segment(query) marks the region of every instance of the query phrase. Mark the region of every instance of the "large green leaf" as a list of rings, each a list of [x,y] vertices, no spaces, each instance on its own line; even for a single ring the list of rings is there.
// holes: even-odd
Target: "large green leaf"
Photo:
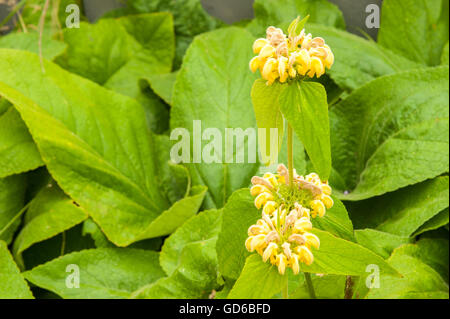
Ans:
[[[10,243],[15,232],[20,223],[20,219],[15,218],[24,206],[24,201],[26,188],[27,184],[25,175],[14,175],[4,178],[0,178],[0,240],[6,241],[6,243]]]
[[[323,180],[328,180],[331,172],[330,130],[328,116],[328,107],[325,88],[321,84],[314,82],[295,82],[286,87],[280,95],[279,100],[281,111],[303,144],[316,171]]]
[[[444,46],[448,41],[449,37],[449,2],[446,0],[387,0],[383,1],[381,23],[378,39],[379,43],[386,47],[407,57],[412,60],[431,66],[440,64],[441,60],[441,53]]]
[[[46,73],[42,74],[38,56],[20,51],[2,49],[0,53],[0,93],[13,103],[21,114],[39,148],[43,159],[49,171],[64,191],[83,207],[100,226],[109,239],[117,245],[125,246],[137,240],[163,235],[152,231],[152,223],[158,218],[160,222],[171,218],[171,226],[165,230],[170,230],[184,222],[179,216],[192,216],[198,210],[202,199],[189,197],[177,202],[177,207],[170,209],[170,201],[164,193],[157,175],[161,170],[154,136],[148,131],[143,108],[132,99],[105,89],[91,82],[72,74],[49,62],[44,62]],[[184,201],[195,201],[197,205],[188,205],[183,212]]]
[[[367,227],[394,234],[401,236],[410,236],[424,224],[445,209],[449,207],[449,177],[439,177],[434,179],[408,187],[402,189],[398,191],[364,201],[356,202],[352,207],[352,218],[359,228]]]
[[[404,244],[411,243],[412,239],[408,237],[396,235],[372,229],[365,229],[361,230],[356,230],[355,235],[357,242],[365,247],[369,248],[371,250],[384,258],[388,258],[394,249]]]
[[[345,286],[346,282],[346,276],[329,275],[317,274],[311,274],[312,284],[314,288],[315,294],[318,299],[344,299]],[[294,299],[311,299],[306,282],[304,282],[291,294],[289,294],[289,298]]]
[[[437,229],[441,227],[449,224],[449,208],[447,208],[431,218],[427,221],[420,227],[414,232],[413,236],[416,236],[425,232]]]
[[[299,16],[303,18],[307,15],[310,15],[308,22],[317,23],[344,29],[345,23],[342,13],[337,6],[325,0],[257,0],[253,3],[255,18],[248,26],[249,30],[257,36],[263,36],[267,27],[272,26],[283,27],[286,32],[290,22]]]
[[[26,126],[18,113],[14,108],[11,108],[0,116],[0,178],[32,170],[43,165],[42,161],[36,146],[31,137]]]
[[[27,284],[23,278],[17,266],[14,262],[5,242],[0,240],[0,299],[29,299],[34,298]]]
[[[12,33],[5,36],[0,37],[0,48],[6,48],[24,50],[39,54],[39,33],[35,32],[29,33]],[[44,35],[42,41],[42,56],[47,59],[52,60],[63,52],[66,48],[66,44],[63,42],[57,41],[51,38],[50,36]]]
[[[202,184],[208,186],[209,192],[206,201],[207,208],[216,207],[222,207],[231,193],[235,190],[248,185],[252,176],[259,166],[255,148],[256,144],[241,136],[244,141],[241,145],[236,145],[238,139],[233,137],[233,149],[227,148],[233,155],[233,163],[226,163],[227,157],[225,151],[225,128],[254,131],[256,124],[250,97],[251,87],[256,77],[248,69],[248,63],[252,56],[251,47],[254,38],[245,30],[234,27],[230,27],[201,35],[196,38],[186,54],[182,68],[178,74],[174,90],[171,117],[171,126],[172,130],[179,128],[187,129],[190,134],[191,163],[187,164],[194,184]],[[219,148],[222,152],[222,156],[216,156],[217,162],[207,163],[195,157],[203,152],[199,146],[202,136],[202,132],[193,132],[194,120],[200,120],[202,130],[209,128],[217,129],[221,133],[219,137],[209,137],[209,143],[219,143]],[[244,163],[236,163],[236,154],[239,149],[244,155]],[[256,163],[248,163],[248,155],[256,156]],[[250,143],[250,155],[248,149]]]
[[[359,200],[383,194],[436,176],[448,171],[449,154],[448,89],[448,67],[438,67],[402,73],[377,79],[355,91],[346,99],[333,108],[330,115],[333,165],[346,184],[348,193],[339,195],[342,200]]]
[[[218,271],[216,249],[217,234],[220,229],[221,219],[221,211],[215,210],[203,212],[193,217],[189,220],[167,239],[162,249],[160,258],[161,264],[168,276],[152,284],[143,287],[133,294],[133,298],[206,298],[211,294],[212,290],[218,288],[217,279]]]
[[[52,291],[63,298],[76,299],[128,298],[132,292],[141,286],[154,282],[165,275],[158,262],[159,254],[155,252],[128,248],[99,248],[77,252],[58,258],[24,273],[25,279],[40,287]],[[70,287],[74,282],[70,276],[76,276],[79,272],[79,288]]]
[[[420,65],[392,52],[370,40],[365,39],[342,30],[320,25],[308,24],[306,30],[315,37],[322,37],[333,51],[335,58],[335,62],[332,67],[328,72],[333,80],[341,87],[346,90],[353,90],[369,82],[378,77],[420,67]]]
[[[448,290],[448,285],[435,270],[425,263],[404,251],[403,246],[394,251],[388,262],[402,274],[402,277],[394,277],[387,274],[380,274],[379,288],[371,288],[367,296],[368,298],[377,299],[383,298],[384,299],[400,298],[407,299],[448,299],[449,295]]]
[[[80,29],[65,29],[64,34],[64,40],[69,45],[65,53],[57,58],[56,62],[66,69],[98,83],[106,87],[136,99],[143,105],[147,113],[149,123],[154,131],[161,132],[167,128],[160,123],[167,116],[165,108],[152,94],[145,91],[145,84],[142,88],[139,81],[150,75],[155,74],[167,73],[171,71],[174,51],[174,40],[172,16],[167,13],[157,13],[130,16],[114,19],[102,19],[96,24],[81,23]]]
[[[204,9],[200,0],[166,1],[168,0],[130,0],[126,2],[126,7],[108,13],[107,16],[120,16],[141,13],[164,12],[169,12],[173,15],[176,34],[176,52],[174,64],[177,69],[180,66],[186,50],[193,39],[194,36],[220,27],[222,24],[219,20],[209,15]]]
[[[263,263],[260,256],[253,254],[246,259],[244,267],[240,276],[233,287],[228,296],[229,299],[268,299],[277,293],[280,292],[286,283],[287,275],[281,276],[278,272],[277,268],[268,263]]]
[[[273,164],[272,158],[276,158],[280,150],[285,129],[284,126],[284,119],[282,114],[280,111],[279,96],[283,89],[283,85],[277,82],[270,86],[266,85],[266,80],[260,79],[254,82],[251,93],[252,101],[258,129],[264,129],[266,135],[260,135],[258,131],[258,138],[259,148],[262,153],[265,150],[263,157],[269,157],[266,164]],[[276,135],[278,138],[274,142],[276,149],[272,149],[271,146],[273,137],[272,136],[273,129],[276,129]]]
[[[24,219],[24,225],[14,242],[13,254],[18,257],[22,252],[34,244],[43,241],[69,229],[82,222],[89,216],[69,198],[55,185],[51,184],[41,191],[32,201]]]
[[[309,266],[301,264],[300,269],[305,272],[327,274],[343,275],[366,276],[369,274],[366,272],[367,266],[375,263],[380,269],[380,273],[389,274],[394,276],[398,276],[397,272],[394,268],[387,264],[385,260],[368,249],[358,244],[336,237],[328,232],[316,229],[311,231],[318,236],[320,240],[320,249],[313,250],[314,262]]]
[[[246,259],[250,254],[246,249],[244,243],[248,236],[247,231],[249,227],[255,223],[261,217],[261,213],[254,207],[253,199],[248,188],[244,188],[233,193],[226,204],[223,209],[222,222],[222,227],[216,244],[220,271],[223,276],[228,278],[237,279],[245,263]]]

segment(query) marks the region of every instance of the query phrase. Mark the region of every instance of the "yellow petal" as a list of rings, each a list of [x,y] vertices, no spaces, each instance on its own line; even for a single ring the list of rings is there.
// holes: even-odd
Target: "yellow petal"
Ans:
[[[254,251],[251,248],[251,243],[253,239],[253,236],[251,236],[247,238],[245,244],[246,249],[251,252]]]
[[[298,253],[300,260],[307,265],[311,265],[314,259],[312,252],[305,246],[299,246]]]
[[[319,238],[315,235],[311,233],[304,233],[303,236],[305,236],[306,239],[306,243],[311,246],[317,248],[315,249],[319,249],[320,245],[320,241]]]
[[[278,257],[278,270],[281,275],[284,275],[286,267],[286,263],[287,263],[286,257],[282,254],[280,254],[276,257]]]
[[[266,244],[265,239],[266,235],[262,234],[258,234],[260,235],[253,236],[252,241],[251,239],[250,245],[251,251],[254,251],[256,249],[264,247]]]
[[[266,186],[262,185],[255,185],[251,187],[250,191],[252,196],[256,196],[263,192],[270,192],[270,191]]]
[[[301,232],[307,231],[312,229],[312,225],[311,221],[307,218],[305,217],[303,217],[301,218],[295,222],[294,229],[295,230]]]
[[[317,78],[318,78],[325,73],[325,69],[322,62],[320,58],[316,57],[312,57],[311,60],[311,69],[308,73],[308,76],[312,77],[310,78],[314,77],[315,74]]]
[[[321,218],[322,217],[325,215],[326,210],[325,206],[322,201],[318,200],[313,200],[311,203],[311,207],[313,210],[314,214],[318,214]]]
[[[260,58],[264,59],[273,57],[275,55],[276,49],[272,46],[269,44],[267,44],[260,50],[259,55]]]
[[[277,67],[277,60],[273,58],[269,58],[266,62],[263,68],[262,75],[263,78],[269,81],[273,72],[276,71]]]
[[[270,43],[267,41],[269,40],[262,38],[256,39],[253,45],[253,51],[255,54],[259,54],[263,47]]]
[[[278,245],[277,244],[272,242],[273,243],[270,243],[264,251],[263,256],[262,255],[264,263],[265,262],[275,254],[277,249],[278,249]]]
[[[255,198],[254,204],[255,203],[256,208],[260,209],[267,201],[272,200],[273,200],[273,196],[272,194],[267,192],[264,192],[260,194]]]
[[[320,186],[324,194],[329,196],[330,194],[331,196],[332,191],[331,187],[327,184],[321,184],[321,186]]]
[[[255,70],[258,70],[260,66],[260,61],[259,57],[255,56],[257,57],[252,58],[249,64],[250,69],[253,73],[257,71]]]
[[[331,67],[334,63],[334,55],[329,46],[325,44],[324,47],[327,52],[327,56],[324,62],[325,65],[329,70]]]
[[[322,193],[321,200],[324,204],[327,209],[330,209],[334,204],[333,200],[330,196],[323,194]]]
[[[308,70],[310,70],[311,66],[311,58],[307,50],[303,49],[301,50],[300,50],[296,58],[297,67],[297,71],[302,75],[305,75]]]
[[[263,213],[264,213],[270,216],[275,211],[277,207],[277,203],[273,201],[267,201],[263,208]]]
[[[293,254],[292,257],[292,269],[294,274],[298,274],[300,269],[299,264],[298,256],[295,254]]]

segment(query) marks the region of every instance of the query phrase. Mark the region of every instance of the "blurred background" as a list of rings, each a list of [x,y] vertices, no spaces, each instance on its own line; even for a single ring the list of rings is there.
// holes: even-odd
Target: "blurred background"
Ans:
[[[338,6],[343,13],[345,19],[347,24],[347,30],[355,34],[360,35],[362,30],[376,40],[378,28],[368,29],[365,24],[367,14],[366,7],[370,4],[376,4],[381,8],[382,0],[329,0]],[[247,19],[253,18],[253,4],[254,0],[201,0],[203,6],[207,12],[227,23],[232,23]],[[95,21],[107,12],[113,9],[119,8],[125,4],[126,0],[84,0],[85,14],[91,22]],[[10,14],[16,3],[20,3],[20,0],[0,0],[0,21],[2,21]],[[13,18],[5,25],[0,30],[1,32],[6,33],[15,22]],[[167,0],[170,1],[184,1],[182,0]]]

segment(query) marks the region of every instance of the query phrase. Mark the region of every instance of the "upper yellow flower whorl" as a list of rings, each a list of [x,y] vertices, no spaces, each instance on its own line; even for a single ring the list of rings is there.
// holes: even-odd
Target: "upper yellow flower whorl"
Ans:
[[[331,188],[327,182],[322,182],[317,174],[313,173],[304,177],[297,175],[294,170],[293,189],[289,185],[289,177],[287,168],[281,163],[278,167],[277,174],[267,173],[262,177],[254,176],[252,180],[251,195],[255,197],[254,203],[257,208],[262,210],[262,217],[248,229],[248,237],[245,243],[247,250],[256,252],[262,256],[264,262],[268,261],[277,266],[280,274],[284,274],[287,267],[291,267],[295,275],[299,272],[301,262],[310,265],[314,259],[311,248],[319,249],[320,241],[317,236],[309,232],[312,228],[311,217],[324,216],[326,209],[333,207],[333,201],[331,197]]]
[[[325,68],[330,69],[334,62],[334,56],[330,48],[321,37],[317,37],[313,38],[311,34],[306,34],[304,29],[297,36],[293,30],[287,37],[281,29],[270,26],[266,32],[266,38],[261,38],[256,40],[253,45],[253,52],[258,55],[253,58],[250,62],[250,68],[253,73],[259,69],[263,79],[267,80],[267,84],[270,85],[277,79],[280,83],[285,83],[289,78],[292,79],[305,76],[318,78],[325,73]],[[298,22],[297,18],[293,23]]]

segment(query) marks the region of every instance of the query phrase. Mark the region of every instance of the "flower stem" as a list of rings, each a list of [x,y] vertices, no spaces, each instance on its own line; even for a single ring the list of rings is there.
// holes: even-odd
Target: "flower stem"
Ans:
[[[288,122],[288,134],[287,149],[288,161],[289,179],[289,183],[290,187],[293,187],[293,173],[294,169],[293,164],[294,166],[293,160],[294,162],[293,155],[293,130],[290,124]]]
[[[308,290],[309,294],[311,299],[316,299],[316,297],[314,289],[312,282],[310,273],[306,273],[306,271],[304,274]]]

